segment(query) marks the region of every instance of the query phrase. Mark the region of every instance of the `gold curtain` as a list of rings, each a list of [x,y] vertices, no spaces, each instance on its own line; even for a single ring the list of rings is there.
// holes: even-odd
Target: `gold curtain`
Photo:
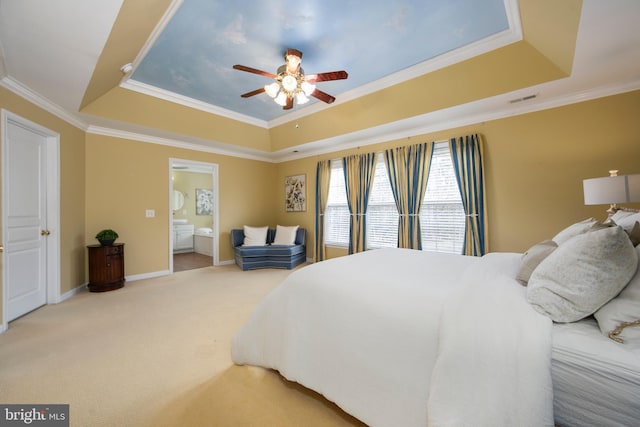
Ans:
[[[376,153],[367,153],[369,154],[354,155],[343,158],[346,192],[350,215],[349,255],[367,250],[366,233],[366,215],[369,196],[372,187],[375,174]]]
[[[449,146],[453,165],[461,195],[466,217],[464,255],[482,256],[488,252],[488,225],[485,188],[483,156],[484,149],[482,139],[478,134],[450,139]]]
[[[421,227],[419,214],[426,189],[433,148],[433,143],[423,143],[418,145],[398,147],[394,149],[385,150],[385,161],[393,194],[399,214],[398,225],[398,248],[422,249]]]

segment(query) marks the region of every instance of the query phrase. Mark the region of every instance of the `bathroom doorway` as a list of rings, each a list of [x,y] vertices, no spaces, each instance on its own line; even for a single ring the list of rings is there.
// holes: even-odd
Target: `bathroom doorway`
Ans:
[[[188,160],[171,158],[169,166],[169,193],[170,197],[169,216],[169,256],[170,270],[173,272],[219,265],[218,226],[219,211],[218,196],[218,165],[213,163],[207,163]]]

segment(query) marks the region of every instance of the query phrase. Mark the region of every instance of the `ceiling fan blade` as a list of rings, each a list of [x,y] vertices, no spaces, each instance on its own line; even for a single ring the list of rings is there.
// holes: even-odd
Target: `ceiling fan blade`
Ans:
[[[246,98],[265,92],[265,88],[263,87],[264,88],[260,88],[253,91],[242,94],[241,97]]]
[[[326,103],[330,104],[334,102],[336,98],[324,92],[317,89],[315,89],[310,95]]]
[[[271,78],[276,78],[278,77],[274,74],[270,73],[264,71],[249,67],[241,65],[234,65],[233,68],[237,70],[243,71],[260,75]]]
[[[288,110],[293,108],[293,98],[291,97],[287,97],[287,101],[286,105],[283,106],[283,110]]]
[[[342,71],[338,71],[321,73],[309,75],[305,75],[305,80],[310,83],[335,80],[348,79],[348,73],[343,70]]]

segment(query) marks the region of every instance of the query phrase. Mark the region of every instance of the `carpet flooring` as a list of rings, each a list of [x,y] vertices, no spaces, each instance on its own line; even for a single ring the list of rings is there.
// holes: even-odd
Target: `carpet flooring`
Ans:
[[[10,323],[8,331],[0,335],[0,403],[44,404],[65,403],[70,405],[70,425],[79,427],[150,426],[262,426],[364,426],[323,397],[283,378],[276,372],[260,368],[234,365],[230,357],[230,340],[258,303],[288,275],[291,271],[270,269],[243,272],[234,265],[185,271],[157,278],[127,282],[124,288],[104,293],[82,292],[59,304],[45,306]]]

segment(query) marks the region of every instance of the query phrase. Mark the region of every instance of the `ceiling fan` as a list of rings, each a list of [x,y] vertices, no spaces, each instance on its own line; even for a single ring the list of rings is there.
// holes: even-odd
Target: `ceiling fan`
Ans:
[[[242,71],[253,73],[274,79],[276,81],[263,87],[241,95],[241,97],[246,98],[265,92],[287,111],[293,107],[294,99],[297,104],[303,104],[308,102],[310,96],[314,97],[329,104],[335,101],[335,97],[317,89],[313,83],[335,80],[347,79],[348,75],[346,71],[337,71],[306,75],[301,67],[302,52],[295,49],[287,49],[285,55],[285,64],[279,67],[276,74],[241,65],[234,65],[233,68]]]

